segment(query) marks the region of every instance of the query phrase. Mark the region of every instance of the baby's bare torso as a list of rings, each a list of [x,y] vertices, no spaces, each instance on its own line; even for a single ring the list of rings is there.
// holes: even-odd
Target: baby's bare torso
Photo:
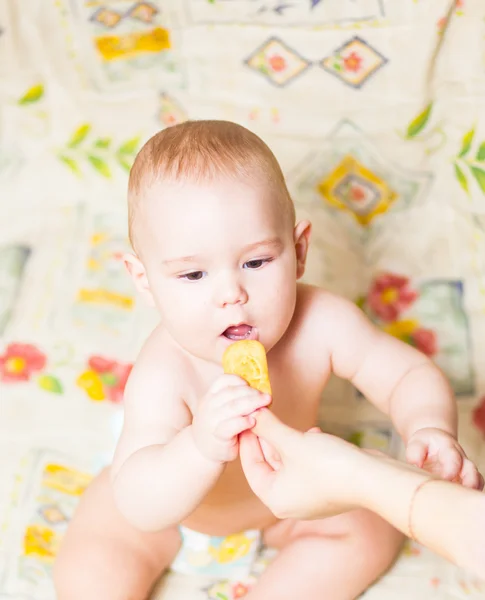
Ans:
[[[121,438],[113,466],[116,471],[131,453],[146,445],[168,443],[177,432],[191,424],[193,415],[197,414],[198,405],[214,382],[223,372],[222,365],[204,362],[189,355],[175,345],[160,325],[147,342],[135,367],[141,375],[141,381],[149,381],[150,389],[140,390],[137,383],[133,384],[135,388],[129,395],[132,400],[126,412],[125,422],[131,434]],[[317,299],[323,292],[309,286],[299,286],[295,310],[292,321],[284,336],[268,354],[268,364],[273,396],[271,409],[282,421],[303,432],[316,424],[321,396],[331,372],[331,361],[321,328],[315,326],[315,312],[320,310]],[[182,523],[190,529],[213,535],[227,535],[249,529],[261,529],[275,522],[275,518],[253,493],[246,480],[239,459],[226,464],[222,475],[200,504]],[[163,405],[166,397],[181,398],[175,411],[178,415],[169,435],[156,433],[163,430],[167,410],[174,412],[174,406]],[[170,374],[169,389],[163,389],[165,384],[157,379],[161,363]],[[146,423],[147,430],[140,428],[140,422]],[[129,428],[133,421],[136,427]],[[166,493],[170,493],[169,482]]]
[[[319,362],[308,358],[312,350],[311,339],[306,339],[307,327],[300,327],[299,322],[304,320],[304,315],[310,307],[311,298],[306,296],[304,287],[300,294],[293,324],[278,345],[268,355],[268,364],[273,394],[271,409],[282,421],[304,432],[316,424],[322,391],[330,375],[330,365],[322,355],[321,369],[314,369]],[[265,505],[256,497],[249,486],[243,473],[240,461],[236,460],[227,464],[220,479],[196,510],[182,523],[191,529],[214,535],[224,535],[249,529],[261,529],[275,522],[275,518]],[[197,373],[203,377],[204,373]]]
[[[252,528],[261,529],[276,521],[275,517],[253,493],[246,480],[239,459],[228,463],[220,479],[201,504],[183,523],[191,529],[214,535],[224,535]],[[283,362],[269,359],[269,368],[272,381],[273,399],[271,410],[283,421],[302,431],[307,430],[316,424],[321,390],[321,385],[309,385],[295,373],[295,368],[283,366]]]

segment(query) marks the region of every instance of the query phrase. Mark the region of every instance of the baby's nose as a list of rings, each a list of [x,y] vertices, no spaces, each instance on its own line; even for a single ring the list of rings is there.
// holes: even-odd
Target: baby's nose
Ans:
[[[247,303],[248,298],[247,293],[244,287],[238,279],[234,277],[229,277],[224,279],[224,280],[221,284],[218,296],[218,303],[222,306]]]

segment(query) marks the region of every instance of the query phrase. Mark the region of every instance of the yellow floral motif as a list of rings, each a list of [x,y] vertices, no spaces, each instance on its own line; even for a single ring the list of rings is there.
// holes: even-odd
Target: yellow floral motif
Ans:
[[[236,534],[226,537],[220,546],[216,548],[212,546],[208,549],[210,553],[216,561],[222,564],[229,563],[237,560],[248,554],[254,541],[244,534]]]
[[[334,170],[323,180],[317,185],[317,190],[329,204],[340,210],[351,213],[361,225],[367,225],[378,215],[386,212],[397,199],[397,194],[388,186],[386,182],[359,162],[360,161],[349,155],[344,157]]]
[[[168,30],[158,27],[150,31],[142,33],[138,32],[125,35],[107,35],[96,38],[95,42],[98,50],[104,60],[109,61],[132,58],[144,53],[157,53],[170,48],[171,44]]]
[[[13,357],[6,360],[5,366],[5,370],[10,373],[15,373],[15,374],[23,372],[27,364],[25,359],[21,357]]]
[[[394,304],[399,298],[399,293],[397,289],[392,287],[390,287],[386,289],[381,293],[381,299],[384,304]]]
[[[87,266],[88,270],[93,271],[100,271],[101,269],[101,265],[99,262],[92,258],[89,258],[87,262]]]
[[[410,319],[404,320],[396,321],[387,325],[383,327],[384,331],[390,335],[400,339],[405,338],[411,335],[419,328],[419,324],[417,320]]]
[[[88,370],[83,373],[77,378],[76,383],[79,387],[85,390],[89,397],[93,400],[98,401],[103,401],[106,397],[104,391],[103,383],[98,373],[92,370]]]
[[[56,464],[49,464],[44,468],[42,485],[44,486],[72,496],[80,496],[92,480],[92,476],[71,468]]]
[[[77,300],[79,302],[93,304],[109,304],[125,310],[131,310],[134,305],[134,299],[131,297],[101,289],[79,289]]]
[[[95,246],[105,242],[109,239],[106,233],[96,233],[91,236],[91,238],[90,242],[92,246]]]
[[[27,556],[34,556],[50,563],[53,562],[58,551],[60,539],[56,532],[49,528],[39,525],[29,525],[26,530],[24,537],[24,554]]]

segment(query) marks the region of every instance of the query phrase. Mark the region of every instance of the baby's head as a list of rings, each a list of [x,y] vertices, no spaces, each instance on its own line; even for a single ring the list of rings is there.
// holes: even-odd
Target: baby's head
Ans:
[[[225,121],[196,121],[181,124],[162,131],[150,139],[140,151],[131,170],[129,184],[129,221],[130,239],[136,254],[127,256],[126,263],[138,289],[160,313],[163,325],[176,343],[195,356],[218,363],[227,345],[240,338],[259,339],[268,351],[281,339],[292,319],[296,301],[296,280],[303,275],[310,232],[309,222],[295,223],[294,207],[277,160],[264,142],[244,127]]]

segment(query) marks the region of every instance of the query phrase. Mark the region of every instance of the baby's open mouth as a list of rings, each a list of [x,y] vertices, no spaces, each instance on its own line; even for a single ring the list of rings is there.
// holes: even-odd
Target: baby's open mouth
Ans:
[[[254,339],[253,335],[253,327],[246,324],[238,324],[240,325],[230,326],[224,331],[222,335],[228,339],[235,341],[243,340],[248,339]]]

